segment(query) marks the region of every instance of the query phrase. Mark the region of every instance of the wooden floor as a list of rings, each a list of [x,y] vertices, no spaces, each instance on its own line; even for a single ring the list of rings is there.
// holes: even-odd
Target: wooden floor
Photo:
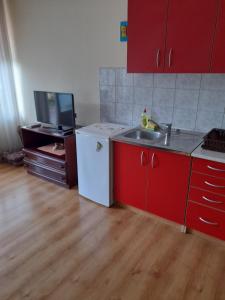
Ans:
[[[14,299],[89,300],[157,300],[196,299],[200,300],[225,299],[225,247],[193,235],[185,235],[177,231],[177,229],[145,216],[120,208],[103,208],[78,196],[77,190],[67,190],[27,174],[23,168],[16,168],[6,165],[0,164],[0,300]]]

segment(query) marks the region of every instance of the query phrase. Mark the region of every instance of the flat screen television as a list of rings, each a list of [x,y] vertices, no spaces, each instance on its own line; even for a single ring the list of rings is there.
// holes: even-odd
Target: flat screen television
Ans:
[[[43,123],[50,124],[57,127],[55,128],[61,130],[65,127],[66,128],[75,128],[75,118],[74,103],[74,99],[73,94],[69,93],[46,92],[44,91],[34,91],[35,106],[36,108],[37,121]]]

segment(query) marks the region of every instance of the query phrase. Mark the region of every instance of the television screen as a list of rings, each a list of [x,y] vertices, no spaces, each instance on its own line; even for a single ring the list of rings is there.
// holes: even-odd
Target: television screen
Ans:
[[[74,105],[74,101],[73,94],[67,93],[44,92],[42,91],[34,91],[35,105],[36,107],[37,121],[43,123],[50,124],[58,126],[64,126],[68,127],[75,128],[75,120]]]

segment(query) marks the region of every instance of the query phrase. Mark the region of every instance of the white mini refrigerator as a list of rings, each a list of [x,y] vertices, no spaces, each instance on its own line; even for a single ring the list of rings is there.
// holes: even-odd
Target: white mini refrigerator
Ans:
[[[78,173],[78,186],[79,194],[95,202],[108,207],[112,206],[112,169],[111,165],[112,157],[112,148],[110,138],[111,137],[127,130],[128,128],[122,125],[107,123],[98,123],[85,127],[76,130],[77,165]]]

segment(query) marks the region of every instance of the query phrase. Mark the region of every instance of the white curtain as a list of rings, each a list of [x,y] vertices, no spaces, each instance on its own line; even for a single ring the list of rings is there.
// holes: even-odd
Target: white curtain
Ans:
[[[13,151],[17,149],[21,146],[19,137],[17,131],[17,127],[19,124],[19,116],[17,102],[16,98],[15,85],[13,73],[13,64],[11,54],[9,39],[7,28],[6,18],[4,10],[4,5],[3,0],[0,0],[0,153],[7,151]]]

